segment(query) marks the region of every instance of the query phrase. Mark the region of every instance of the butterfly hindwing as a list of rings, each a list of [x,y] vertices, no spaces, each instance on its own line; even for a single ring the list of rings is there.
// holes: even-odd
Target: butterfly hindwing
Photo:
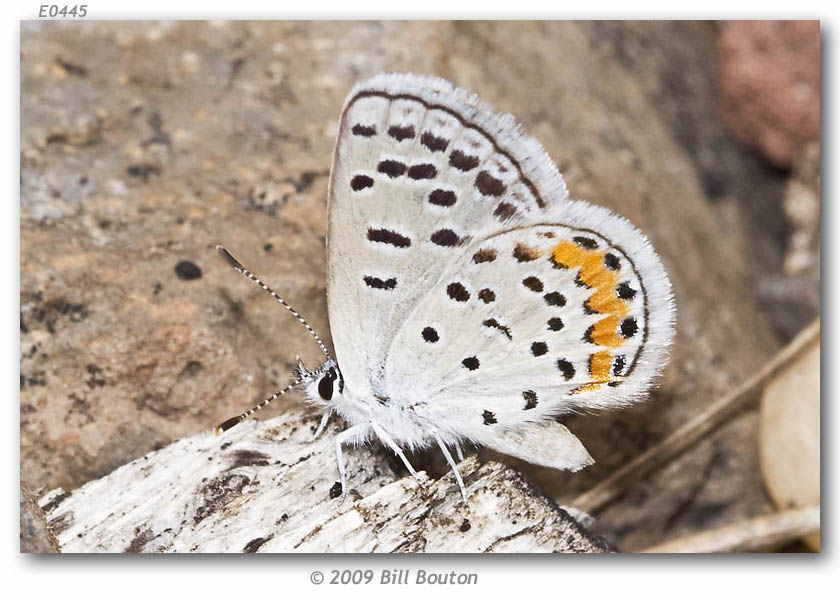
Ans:
[[[488,443],[498,430],[536,422],[572,411],[623,406],[639,397],[663,363],[671,330],[670,291],[661,266],[645,238],[626,221],[586,203],[571,203],[553,210],[551,222],[519,227],[472,242],[458,262],[446,270],[407,319],[395,339],[385,369],[387,392],[396,397],[414,395],[423,398],[415,410],[433,421],[457,428],[457,435]],[[610,232],[598,234],[596,226]]]
[[[483,444],[499,452],[525,460],[532,463],[560,470],[577,471],[584,467],[591,465],[594,461],[578,438],[562,424],[552,420],[548,420],[514,428],[500,428],[491,436],[486,436],[481,439]]]

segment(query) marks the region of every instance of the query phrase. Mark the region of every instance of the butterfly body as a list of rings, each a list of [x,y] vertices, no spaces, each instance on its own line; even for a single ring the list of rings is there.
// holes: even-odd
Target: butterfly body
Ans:
[[[311,374],[301,367],[299,376],[310,399],[330,412],[338,412],[351,427],[336,438],[339,467],[344,482],[341,444],[378,438],[406,461],[401,449],[438,445],[460,478],[447,448],[469,441],[543,465],[575,471],[593,461],[581,444],[556,418],[567,413],[624,406],[641,399],[665,363],[673,331],[673,300],[665,269],[644,235],[624,219],[594,205],[570,199],[562,177],[540,144],[521,131],[511,115],[497,115],[475,97],[441,79],[388,73],[358,84],[349,94],[340,118],[328,193],[328,310],[336,357]]]

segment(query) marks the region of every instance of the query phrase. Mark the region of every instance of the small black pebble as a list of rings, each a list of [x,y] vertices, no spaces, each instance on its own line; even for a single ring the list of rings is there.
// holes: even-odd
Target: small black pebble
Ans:
[[[273,248],[273,246],[271,243],[268,243],[264,244],[263,248],[265,252],[271,252]]]
[[[333,499],[337,498],[341,496],[341,483],[338,481],[336,481],[331,488],[329,494],[330,498]]]
[[[175,267],[175,274],[182,280],[188,281],[201,278],[202,272],[200,268],[192,262],[184,260],[179,262]]]
[[[470,522],[466,519],[464,519],[459,529],[460,529],[461,532],[465,532],[469,530],[471,526]]]

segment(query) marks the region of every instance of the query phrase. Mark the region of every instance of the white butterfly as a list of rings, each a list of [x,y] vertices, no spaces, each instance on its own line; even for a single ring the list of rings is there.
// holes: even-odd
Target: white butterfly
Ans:
[[[448,448],[471,442],[547,467],[575,471],[593,462],[582,443],[555,417],[580,410],[622,407],[640,399],[665,363],[673,331],[674,308],[668,276],[648,240],[626,220],[587,202],[571,201],[559,171],[537,141],[521,132],[511,115],[495,115],[485,104],[442,79],[404,74],[381,74],[355,86],[347,98],[341,115],[329,186],[328,309],[336,359],[298,313],[221,248],[229,263],[267,289],[307,327],[328,358],[320,368],[309,373],[299,362],[298,380],[251,410],[222,424],[216,432],[228,429],[292,387],[301,386],[311,402],[326,408],[317,436],[335,411],[350,425],[335,440],[343,497],[347,487],[341,446],[377,438],[396,453],[414,475],[402,448],[421,449],[435,443],[445,456],[466,499],[465,487]]]

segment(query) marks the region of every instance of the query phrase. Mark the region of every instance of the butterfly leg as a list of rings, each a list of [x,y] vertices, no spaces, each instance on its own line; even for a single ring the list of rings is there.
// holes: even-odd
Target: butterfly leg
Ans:
[[[323,432],[327,425],[330,417],[332,413],[332,410],[328,409],[324,414],[316,431],[313,437],[313,441],[317,439]]]
[[[408,460],[403,451],[394,441],[387,432],[374,422],[370,422],[372,427],[377,436],[383,444],[389,447],[402,461],[412,476],[418,479],[418,474]]]
[[[354,439],[364,437],[368,431],[368,424],[360,424],[349,428],[343,431],[336,436],[336,458],[340,477],[341,491],[341,497],[340,502],[343,502],[346,497],[347,492],[346,477],[346,471],[342,448],[343,444]]]
[[[452,470],[461,492],[465,503],[467,503],[468,499],[464,483],[459,473],[455,462],[446,446],[437,433],[432,433],[447,462]]]

